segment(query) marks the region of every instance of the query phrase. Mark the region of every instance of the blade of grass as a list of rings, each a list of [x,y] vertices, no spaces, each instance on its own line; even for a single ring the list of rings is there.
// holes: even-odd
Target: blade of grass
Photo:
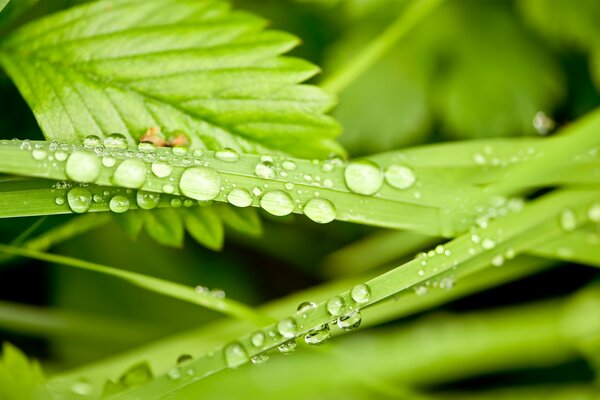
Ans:
[[[232,317],[241,319],[257,325],[261,325],[271,320],[271,319],[255,311],[250,307],[228,298],[217,298],[201,291],[199,292],[190,287],[180,284],[141,274],[110,267],[61,255],[50,254],[31,249],[17,247],[0,244],[0,252],[26,257],[77,268],[101,273],[122,279],[132,284],[154,292],[203,306],[209,309]]]

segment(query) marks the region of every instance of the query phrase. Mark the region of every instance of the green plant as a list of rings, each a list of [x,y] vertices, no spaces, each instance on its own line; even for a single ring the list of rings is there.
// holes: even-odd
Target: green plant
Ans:
[[[0,327],[47,336],[67,360],[48,378],[13,345],[6,345],[0,365],[0,398],[161,398],[334,397],[344,389],[351,398],[387,397],[417,399],[496,397],[545,398],[549,389],[525,378],[526,388],[491,388],[489,392],[467,394],[434,386],[480,374],[539,367],[550,368],[582,360],[596,373],[600,354],[600,292],[594,283],[565,298],[508,306],[505,310],[460,312],[407,323],[402,318],[448,304],[458,299],[556,267],[567,276],[574,263],[600,268],[600,188],[599,167],[600,98],[589,90],[591,80],[569,84],[586,86],[561,111],[576,120],[557,129],[545,112],[562,105],[570,76],[560,67],[564,57],[550,49],[561,45],[545,27],[562,12],[590,22],[594,14],[563,3],[546,9],[535,0],[487,5],[423,0],[407,3],[377,1],[364,9],[355,1],[314,4],[289,3],[300,22],[307,6],[326,23],[333,6],[340,13],[343,27],[359,26],[354,33],[341,35],[324,64],[332,67],[319,85],[304,83],[320,70],[310,62],[284,55],[300,42],[294,35],[265,28],[266,20],[215,0],[94,1],[56,12],[68,5],[0,1],[0,65],[31,109],[44,138],[0,139],[0,217],[11,223],[18,217],[35,218],[18,235],[15,226],[7,225],[9,243],[0,245],[2,266],[27,258],[72,268],[55,272],[57,306],[46,310],[0,301]],[[217,257],[188,243],[183,250],[186,233],[209,250],[222,250],[226,236],[260,254],[315,274],[314,260],[326,259],[318,273],[331,279],[287,297],[255,307],[193,282],[215,276],[240,291],[228,291],[238,298],[258,285],[242,273],[221,270],[249,260],[227,261],[228,251]],[[108,319],[68,309],[75,303],[91,308],[107,306],[86,291],[114,291],[113,303],[134,301],[133,314],[148,313],[148,325],[127,321],[132,314],[109,308]],[[551,388],[558,398],[593,398],[597,390],[588,378]],[[566,16],[559,30],[595,59],[598,40],[586,38]],[[276,357],[256,373],[248,364],[263,364],[272,354],[293,352],[300,337],[308,346],[289,359]],[[354,158],[335,140],[341,125],[327,113],[337,104],[333,113],[353,132],[343,141]],[[70,240],[79,240],[82,248],[67,246],[73,257],[45,252]],[[126,244],[110,239],[113,220],[127,233]],[[467,23],[482,20],[481,37],[475,37]],[[316,346],[360,327],[372,329]],[[390,230],[374,232],[339,222],[335,220]],[[97,340],[103,342],[97,355],[85,356]],[[355,59],[342,54],[364,42]],[[322,250],[310,236],[326,234]],[[590,267],[584,284],[596,279],[599,273]],[[302,214],[311,224],[294,223],[293,214]],[[101,336],[84,328],[87,324],[103,327]],[[381,33],[370,34],[383,21],[391,25]],[[391,107],[400,105],[411,111],[401,116]],[[50,227],[59,214],[74,216]],[[443,143],[438,139],[457,137],[473,139]],[[119,280],[145,290],[134,294],[131,285],[117,286]],[[372,139],[381,122],[383,140]],[[518,45],[506,45],[504,33]],[[446,49],[448,37],[459,43]],[[508,78],[502,75],[505,68],[515,72]],[[273,5],[257,4],[268,13]],[[6,78],[2,90],[13,88]],[[398,144],[414,145],[397,151]]]

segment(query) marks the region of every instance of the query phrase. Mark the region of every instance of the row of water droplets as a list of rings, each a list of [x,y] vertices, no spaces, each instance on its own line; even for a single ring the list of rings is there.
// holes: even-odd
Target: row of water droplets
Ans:
[[[67,178],[84,186],[71,189],[67,197],[67,202],[73,212],[87,212],[94,199],[86,184],[98,183],[99,178],[104,177],[106,170],[110,171],[110,183],[123,188],[140,190],[144,187],[151,186],[150,176],[158,178],[162,186],[148,191],[140,191],[136,196],[136,202],[139,208],[148,209],[156,207],[160,200],[160,193],[179,194],[198,201],[209,201],[220,198],[237,207],[246,207],[255,204],[274,216],[285,216],[295,211],[304,213],[310,219],[319,223],[329,223],[337,217],[337,210],[332,201],[321,196],[321,191],[296,188],[293,182],[301,182],[303,187],[330,189],[339,184],[343,184],[345,188],[360,195],[369,196],[377,194],[385,182],[395,189],[402,190],[410,188],[416,180],[413,170],[404,165],[396,164],[388,166],[384,172],[375,162],[363,160],[346,164],[336,157],[323,161],[313,160],[312,164],[319,165],[319,174],[304,173],[294,160],[266,155],[261,156],[253,171],[255,176],[268,180],[281,180],[273,190],[267,182],[249,189],[243,188],[222,178],[222,174],[210,165],[210,161],[217,160],[224,163],[237,163],[241,157],[234,149],[224,149],[213,153],[197,149],[190,152],[186,147],[158,148],[149,143],[140,143],[136,151],[130,149],[127,138],[120,134],[112,134],[103,139],[93,135],[86,137],[82,145],[61,144],[53,141],[48,145],[23,141],[20,148],[29,151],[36,161],[52,163],[53,168],[60,168],[64,163],[64,172]],[[130,199],[120,193],[107,201],[112,212],[124,212],[130,208]],[[331,173],[343,167],[343,179]],[[62,205],[65,199],[56,198],[57,204]],[[183,167],[183,171],[177,171],[177,167]],[[175,199],[179,204],[183,200]]]

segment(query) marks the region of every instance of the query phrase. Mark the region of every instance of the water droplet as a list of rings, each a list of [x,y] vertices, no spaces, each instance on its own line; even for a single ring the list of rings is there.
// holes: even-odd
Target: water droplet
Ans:
[[[226,294],[224,290],[219,288],[213,288],[208,293],[211,297],[219,299],[224,299],[226,296]]]
[[[239,188],[234,188],[228,193],[227,197],[227,201],[231,204],[238,207],[246,207],[250,206],[252,202],[252,198],[249,192],[243,189]]]
[[[600,223],[600,203],[596,203],[591,205],[587,212],[587,215],[590,221],[593,222]]]
[[[102,139],[99,137],[95,135],[89,135],[84,138],[83,143],[84,147],[93,148],[97,147],[102,145]]]
[[[534,115],[532,123],[534,128],[539,135],[546,135],[552,131],[555,126],[555,121],[542,111],[539,111]]]
[[[327,178],[323,180],[323,187],[328,188],[332,188],[333,186],[333,181],[331,179]]]
[[[91,205],[92,197],[91,193],[88,189],[82,188],[72,188],[67,194],[67,201],[69,206],[73,212],[78,213],[84,213],[88,211]]]
[[[65,199],[62,197],[56,197],[55,199],[55,203],[58,205],[63,205],[65,203]]]
[[[484,165],[486,162],[485,156],[483,154],[479,153],[475,153],[474,155],[473,153],[473,161],[478,165]]]
[[[360,311],[356,310],[355,311],[339,317],[337,321],[338,327],[345,330],[349,330],[353,329],[358,328],[361,322],[361,315]]]
[[[27,151],[31,150],[31,145],[30,140],[26,139],[21,143],[20,148],[22,150],[27,150]],[[15,138],[13,141],[16,140]]]
[[[422,296],[426,295],[428,291],[427,287],[420,285],[421,286],[416,286],[414,289],[416,295],[418,296]]]
[[[559,220],[561,228],[566,231],[574,231],[577,227],[577,217],[572,209],[566,208],[561,212]]]
[[[500,254],[498,254],[491,259],[491,264],[494,266],[499,267],[503,265],[504,263],[504,256]]]
[[[268,361],[269,357],[269,355],[265,352],[266,353],[261,353],[254,356],[251,359],[252,364],[256,365],[260,365],[263,364]]]
[[[143,141],[138,144],[138,150],[141,152],[150,152],[155,150],[155,147],[153,143],[148,141]]]
[[[171,207],[176,208],[181,207],[182,203],[181,199],[177,198],[173,198],[170,202]]]
[[[381,187],[383,180],[383,175],[379,167],[374,162],[364,160],[366,161],[359,161],[348,164],[344,173],[346,183],[349,189],[356,193],[366,195],[371,195],[377,192]]]
[[[334,296],[327,301],[326,306],[327,309],[329,313],[333,316],[338,316],[342,314],[344,312],[345,308],[345,302],[343,298],[339,296]]]
[[[324,343],[331,338],[331,334],[330,329],[328,324],[322,324],[319,328],[309,331],[304,337],[305,343],[312,345],[320,345]]]
[[[297,167],[295,162],[294,162],[290,160],[286,160],[282,162],[282,168],[288,171],[295,171]]]
[[[262,348],[265,344],[266,336],[262,331],[259,331],[254,333],[251,337],[250,342],[251,340],[252,345],[258,348]]]
[[[104,139],[103,143],[106,148],[117,149],[126,149],[128,146],[127,138],[123,135],[118,133],[114,133],[109,135]]]
[[[488,238],[484,238],[482,242],[482,247],[487,250],[493,249],[494,248],[496,244],[494,240]]]
[[[232,343],[226,346],[223,351],[225,359],[225,362],[228,368],[236,368],[244,363],[248,362],[249,358],[247,352],[241,344],[236,342],[237,343]]]
[[[76,382],[73,383],[71,387],[71,391],[75,394],[82,396],[88,396],[92,394],[93,390],[93,386],[88,382],[84,380],[81,379]]]
[[[177,380],[181,378],[181,372],[179,368],[177,367],[173,367],[175,368],[171,368],[167,373],[167,375],[170,379],[174,380]]]
[[[211,168],[198,166],[186,169],[181,176],[179,187],[182,194],[193,199],[206,201],[216,198],[220,191],[221,185],[221,178],[217,171]]]
[[[471,241],[475,244],[479,244],[481,242],[481,238],[480,236],[476,234],[472,234],[471,237]]]
[[[303,210],[304,214],[313,221],[319,223],[328,223],[334,220],[336,216],[336,210],[332,203],[325,199],[317,198],[313,198],[306,204]]]
[[[173,169],[174,168],[170,165],[166,163],[156,162],[158,163],[153,163],[151,166],[151,170],[156,177],[163,178],[167,177],[172,173]]]
[[[110,199],[109,205],[109,209],[113,212],[118,213],[122,213],[128,210],[129,208],[129,201],[127,197],[123,195],[116,195]]]
[[[123,187],[136,189],[142,187],[145,181],[147,172],[145,163],[143,161],[136,159],[126,159],[116,169],[113,175],[112,179],[115,184]]]
[[[515,257],[515,251],[512,247],[508,247],[505,253],[505,257],[508,259],[511,259]]]
[[[176,156],[182,157],[188,154],[188,148],[185,146],[176,146],[172,148],[172,153]]]
[[[370,300],[371,292],[369,286],[365,284],[359,284],[355,286],[354,286],[351,291],[351,296],[353,300],[357,303],[361,304],[366,303]]]
[[[260,177],[267,179],[274,179],[275,177],[275,171],[274,171],[272,162],[268,161],[262,161],[256,165],[255,170],[255,174]]]
[[[440,280],[439,284],[439,288],[448,290],[453,288],[455,284],[455,282],[453,278],[449,277],[445,277]]]
[[[111,168],[115,166],[117,161],[115,158],[107,156],[106,156],[102,158],[102,164],[104,167]]]
[[[278,216],[284,216],[290,214],[294,209],[294,205],[292,200],[290,196],[286,193],[282,191],[272,191],[264,194],[261,198],[259,203],[261,207],[266,211],[273,215]]]
[[[313,309],[317,307],[316,303],[312,302],[302,302],[297,308],[297,314],[304,314]]]
[[[287,319],[280,320],[277,324],[277,329],[280,334],[285,338],[292,338],[296,336],[297,326],[296,321],[292,318],[285,318]]]
[[[45,159],[47,156],[47,151],[43,149],[34,149],[32,152],[32,158],[39,161]]]
[[[177,359],[177,364],[182,364],[192,360],[192,356],[188,354],[181,354]]]
[[[279,352],[285,355],[288,355],[296,350],[297,345],[296,341],[293,339],[279,345],[278,348]]]
[[[72,153],[67,160],[65,167],[65,172],[69,179],[79,182],[87,183],[95,181],[99,177],[101,165],[98,157],[90,153],[82,151],[77,151]]]
[[[140,209],[148,210],[156,208],[158,206],[160,199],[160,194],[139,190],[136,195],[136,200],[137,204]]]
[[[240,156],[235,150],[229,148],[225,148],[225,149],[217,151],[215,154],[215,158],[222,161],[227,162],[235,162],[239,160]]]
[[[391,165],[386,169],[384,174],[386,182],[391,186],[395,188],[403,190],[411,187],[414,183],[416,179],[412,169],[405,166],[397,165]]]
[[[170,194],[174,193],[175,188],[174,187],[174,186],[170,184],[166,184],[161,187],[163,188],[161,188],[164,193]]]
[[[61,162],[66,160],[68,156],[68,153],[63,151],[58,151],[54,153],[54,156],[57,161]]]

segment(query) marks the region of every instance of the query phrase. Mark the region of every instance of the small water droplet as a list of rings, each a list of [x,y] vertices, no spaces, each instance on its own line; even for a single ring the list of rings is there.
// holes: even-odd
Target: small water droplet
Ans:
[[[356,310],[349,313],[338,318],[337,323],[338,327],[345,330],[349,330],[353,329],[358,328],[361,322],[361,314],[359,310]]]
[[[297,314],[304,314],[313,309],[317,307],[316,303],[312,302],[302,302],[297,308]]]
[[[165,178],[172,174],[173,168],[172,166],[166,163],[158,162],[151,164],[151,170],[155,176],[159,177],[160,178]]]
[[[413,170],[405,166],[399,165],[391,165],[386,169],[384,174],[386,182],[391,186],[398,189],[402,190],[410,188],[414,183],[416,179]]]
[[[252,203],[252,198],[249,192],[244,189],[238,188],[234,188],[228,193],[227,197],[227,201],[231,204],[238,207],[249,207]]]
[[[228,368],[236,368],[245,363],[248,362],[249,358],[247,353],[243,346],[239,343],[235,342],[230,344],[225,347],[223,351],[226,364]]]
[[[100,167],[101,169],[100,161],[96,155],[82,151],[77,151],[72,153],[67,160],[65,167],[65,172],[68,178],[78,182],[87,183],[95,181],[98,177],[100,173]]]
[[[292,339],[286,342],[285,342],[278,346],[278,351],[283,354],[288,355],[296,350],[297,345],[296,340]]]
[[[261,353],[254,356],[251,359],[252,364],[256,365],[260,365],[263,364],[268,361],[269,357],[269,355],[265,352],[266,353]]]
[[[250,340],[251,340],[252,345],[258,348],[262,348],[265,344],[266,336],[262,331],[257,331],[259,332],[256,332],[252,335]]]
[[[80,379],[72,384],[71,389],[71,391],[75,394],[82,396],[88,396],[92,394],[93,390],[93,386],[88,382],[82,379]]]
[[[496,244],[494,240],[488,238],[484,238],[482,242],[482,247],[487,250],[493,249],[494,248]]]
[[[129,201],[127,197],[123,195],[117,195],[113,197],[112,197],[109,202],[109,209],[113,212],[118,213],[122,213],[128,210],[129,208]]]
[[[324,324],[319,327],[308,332],[304,337],[305,343],[312,345],[320,345],[324,343],[330,339],[331,335],[330,329],[328,324]]]
[[[58,151],[54,153],[54,156],[57,161],[61,162],[66,160],[68,156],[68,153],[64,151]]]
[[[272,191],[264,194],[261,198],[259,203],[262,208],[266,211],[273,215],[278,216],[284,216],[292,213],[294,209],[294,205],[292,200],[290,196],[286,193],[282,191]]]
[[[549,117],[544,111],[539,111],[534,115],[532,123],[534,128],[539,135],[546,135],[552,131],[555,127],[555,123],[553,119]]]
[[[414,287],[415,294],[418,296],[422,296],[426,295],[428,291],[427,287],[421,285]]]
[[[295,171],[297,167],[296,163],[290,160],[286,160],[282,162],[282,168],[288,171]]]
[[[313,221],[319,223],[328,223],[334,220],[336,216],[336,210],[333,204],[329,201],[325,199],[317,198],[313,198],[306,204],[303,210],[304,214]]]
[[[576,215],[572,209],[566,208],[561,213],[559,218],[559,222],[561,227],[564,231],[574,231],[577,227],[577,219]]]
[[[127,188],[132,188],[136,189],[142,187],[145,181],[147,172],[145,163],[143,161],[136,159],[126,159],[116,169],[112,177],[112,181],[117,185]]]
[[[175,193],[174,192],[175,189],[173,185],[169,184],[164,184],[161,189],[164,193],[169,194]]]
[[[173,155],[180,157],[186,156],[188,152],[188,148],[185,146],[176,146],[171,148]]]
[[[65,203],[65,199],[62,197],[56,197],[55,199],[55,203],[58,205],[63,205]]]
[[[221,161],[228,162],[236,162],[239,160],[240,156],[236,151],[230,148],[225,148],[225,149],[215,152],[215,158]]]
[[[588,219],[592,222],[599,223],[600,223],[600,203],[596,203],[591,205],[587,212]]]
[[[34,149],[32,152],[32,158],[39,161],[45,159],[47,156],[47,151],[43,149]]]
[[[504,263],[504,256],[500,254],[496,255],[491,259],[491,264],[494,266],[499,267],[503,265]]]
[[[137,204],[140,209],[148,210],[156,208],[158,206],[160,199],[160,194],[139,190],[136,195],[136,200]]]
[[[179,368],[177,367],[173,367],[175,368],[171,368],[167,373],[167,375],[170,379],[174,380],[177,380],[181,378],[181,372]]]
[[[344,312],[345,308],[345,302],[343,298],[339,296],[334,296],[329,299],[326,304],[326,307],[329,313],[333,316],[338,316],[342,314]]]
[[[127,148],[128,146],[127,138],[123,135],[118,133],[114,133],[109,135],[104,139],[103,143],[106,148],[116,149],[120,149],[122,150]]]
[[[287,319],[280,320],[277,324],[277,329],[280,334],[285,338],[292,338],[296,336],[297,329],[297,325],[296,321],[292,318],[285,318]]]
[[[91,193],[88,189],[82,188],[72,188],[67,194],[67,201],[69,206],[73,212],[78,213],[84,213],[88,211],[91,205],[92,197]]]
[[[344,173],[346,184],[350,190],[358,194],[369,195],[375,194],[380,188],[383,181],[383,175],[379,167],[373,162],[364,160],[362,161],[353,162],[347,165]]]
[[[177,364],[182,364],[192,360],[193,359],[191,355],[187,354],[181,354],[177,359]]]
[[[439,284],[439,288],[448,290],[453,288],[455,284],[455,282],[453,278],[449,277],[445,277],[440,280]]]
[[[371,295],[371,291],[369,286],[365,284],[358,284],[351,289],[351,296],[353,300],[357,303],[362,304],[367,303],[370,299]]]
[[[93,148],[97,147],[102,145],[102,140],[99,136],[93,135],[89,135],[84,138],[83,143],[84,147]]]
[[[262,161],[256,165],[255,170],[255,174],[260,177],[267,179],[274,179],[276,175],[275,176],[275,171],[274,171],[272,162],[267,160],[268,161]]]
[[[211,168],[198,166],[186,169],[181,176],[179,186],[181,193],[188,197],[198,200],[206,201],[216,198],[220,191],[221,187],[221,178],[217,171]]]
[[[331,179],[327,178],[323,180],[323,187],[328,188],[332,188],[333,186],[333,181]]]
[[[143,141],[138,144],[138,150],[141,152],[150,152],[155,150],[155,147],[153,143],[148,141]]]

